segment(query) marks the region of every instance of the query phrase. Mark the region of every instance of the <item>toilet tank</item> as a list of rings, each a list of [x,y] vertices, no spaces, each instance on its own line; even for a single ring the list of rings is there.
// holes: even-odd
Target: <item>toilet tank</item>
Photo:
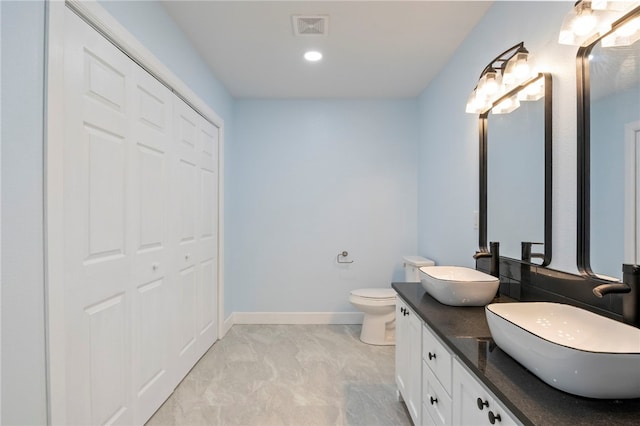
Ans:
[[[420,282],[419,272],[419,268],[426,266],[434,266],[435,262],[429,259],[419,256],[403,256],[403,265],[405,273],[405,282]]]

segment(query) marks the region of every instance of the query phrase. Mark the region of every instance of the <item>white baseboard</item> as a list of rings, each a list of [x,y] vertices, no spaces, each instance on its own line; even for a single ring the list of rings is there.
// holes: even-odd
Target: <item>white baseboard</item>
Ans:
[[[220,339],[224,337],[234,324],[234,313],[231,313],[223,322],[221,329],[221,334],[219,337]]]
[[[362,324],[363,318],[363,313],[359,312],[233,312],[225,322],[225,329],[228,321],[230,323],[229,328],[235,324]]]

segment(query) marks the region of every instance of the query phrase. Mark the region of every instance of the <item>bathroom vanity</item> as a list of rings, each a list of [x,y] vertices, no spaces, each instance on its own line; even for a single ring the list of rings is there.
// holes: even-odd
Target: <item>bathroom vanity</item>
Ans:
[[[427,294],[420,283],[392,283],[398,294],[396,310],[397,331],[396,340],[396,379],[399,395],[406,403],[414,424],[426,425],[435,424],[477,425],[486,424],[533,424],[538,425],[547,424],[634,425],[640,423],[640,399],[622,400],[603,400],[578,397],[550,387],[527,370],[499,348],[493,341],[487,324],[484,307],[454,307],[443,305]],[[493,302],[515,302],[511,298],[503,296]]]

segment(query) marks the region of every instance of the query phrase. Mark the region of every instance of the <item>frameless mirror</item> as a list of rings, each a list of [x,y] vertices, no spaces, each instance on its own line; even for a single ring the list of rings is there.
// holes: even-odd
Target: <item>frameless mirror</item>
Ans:
[[[612,33],[590,45],[579,50],[578,55],[579,183],[578,266],[583,273],[603,279],[618,280],[622,279],[622,264],[640,264],[640,64],[640,41],[627,40],[620,45],[616,42],[615,35],[623,32],[625,26],[630,26],[640,33],[640,12],[638,9],[614,25]]]
[[[551,76],[541,73],[538,77],[515,89],[496,101],[491,109],[481,115],[481,168],[485,168],[481,183],[481,200],[486,197],[486,229],[480,231],[480,247],[485,249],[488,241],[500,242],[500,255],[539,265],[549,265],[551,257]],[[509,99],[518,102],[518,107],[506,114],[501,106]],[[541,94],[526,101],[527,93],[534,92]],[[484,194],[482,190],[482,180],[486,180]]]

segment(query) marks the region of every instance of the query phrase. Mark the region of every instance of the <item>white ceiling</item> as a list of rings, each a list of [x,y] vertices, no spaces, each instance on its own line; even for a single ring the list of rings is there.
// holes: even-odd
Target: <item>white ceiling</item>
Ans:
[[[163,0],[162,4],[191,41],[217,77],[236,98],[390,98],[415,97],[427,86],[491,5],[491,1],[304,1],[209,1]],[[329,15],[328,36],[294,36],[291,15],[316,14]],[[307,63],[301,56],[310,48],[320,50],[325,57],[318,63]]]

